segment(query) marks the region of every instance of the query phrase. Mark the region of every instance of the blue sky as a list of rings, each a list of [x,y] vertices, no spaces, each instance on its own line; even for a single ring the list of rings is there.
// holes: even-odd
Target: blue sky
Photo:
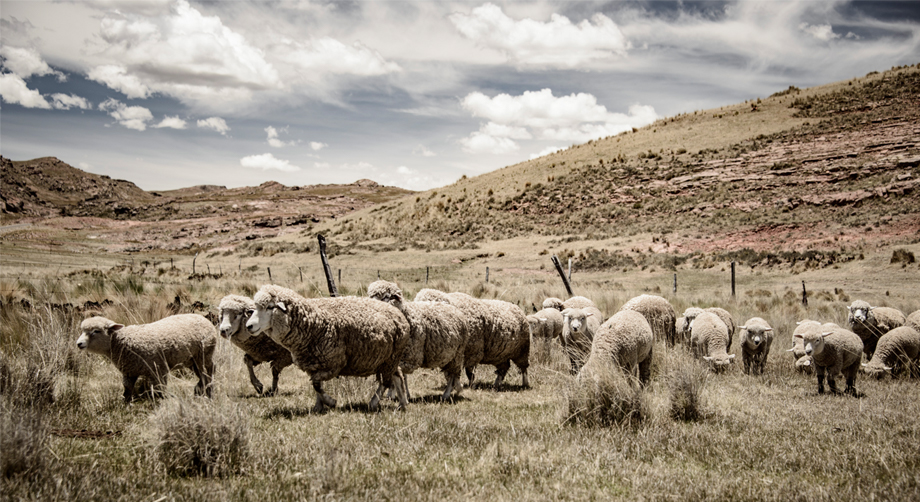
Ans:
[[[792,85],[806,87],[863,75],[870,71],[920,62],[920,6],[915,2],[789,1],[732,2],[556,1],[504,2],[423,1],[319,2],[305,0],[202,2],[183,0],[0,1],[0,154],[16,161],[51,155],[90,172],[132,181],[148,191],[204,184],[247,186],[273,180],[289,185],[351,182],[363,178],[415,190],[428,189],[651,122],[656,118],[763,97]]]

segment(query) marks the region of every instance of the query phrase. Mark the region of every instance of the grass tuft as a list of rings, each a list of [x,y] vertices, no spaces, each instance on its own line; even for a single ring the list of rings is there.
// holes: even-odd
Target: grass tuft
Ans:
[[[47,442],[48,435],[40,414],[32,409],[16,406],[4,400],[3,408],[0,412],[0,458],[0,469],[3,477],[7,479],[15,477],[23,479],[34,479],[45,472],[50,462],[48,457]]]
[[[673,419],[686,422],[698,421],[706,417],[705,404],[702,395],[710,375],[709,371],[692,358],[686,351],[676,351],[669,355],[670,368],[666,378],[670,398],[669,415]]]
[[[583,370],[573,382],[563,390],[563,423],[582,425],[592,427],[606,427],[622,425],[635,426],[647,421],[650,417],[651,409],[647,395],[640,386],[614,364],[597,363]]]

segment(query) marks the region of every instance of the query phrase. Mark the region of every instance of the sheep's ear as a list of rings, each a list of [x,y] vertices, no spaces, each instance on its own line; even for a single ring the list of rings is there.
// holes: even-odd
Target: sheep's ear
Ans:
[[[278,308],[283,311],[286,312],[286,309],[287,310],[285,305],[284,302],[277,302],[275,306],[277,308]]]
[[[797,323],[796,321],[796,325],[801,325],[802,323],[802,321],[798,321]]]
[[[572,308],[566,308],[561,312],[564,317],[568,317],[571,313]]]
[[[795,338],[799,338],[804,339],[804,336],[801,334],[794,334],[793,337]]]
[[[876,306],[870,306],[869,309],[870,311],[875,309],[878,307]]]
[[[585,316],[586,318],[591,316],[594,315],[592,312],[589,312],[585,314]]]
[[[109,330],[114,332],[115,331],[122,330],[120,329],[124,328],[124,325],[115,323],[108,327]]]
[[[712,361],[713,358],[709,356],[703,356],[703,359],[708,362],[711,361]]]
[[[765,332],[772,332],[773,330],[773,328],[768,328],[763,331]]]
[[[864,367],[868,367],[868,363],[862,363],[861,366]]]
[[[893,369],[892,367],[884,366],[883,367],[885,371],[892,371]]]
[[[544,317],[542,318],[536,318],[542,323],[543,323],[547,321],[548,319]]]
[[[747,329],[746,326],[740,326],[739,329],[741,330],[745,330]]]
[[[399,302],[403,302],[403,298],[401,292],[396,292],[398,293],[393,294],[391,298],[391,299]]]
[[[793,352],[795,349],[795,348],[791,348],[785,351],[789,352]]]
[[[735,354],[730,354],[729,356],[729,360],[734,360],[735,356]]]
[[[851,306],[847,306],[848,311],[852,311],[852,307]]]
[[[824,332],[826,333],[822,333],[821,336],[823,338],[828,336],[834,333],[832,332]]]

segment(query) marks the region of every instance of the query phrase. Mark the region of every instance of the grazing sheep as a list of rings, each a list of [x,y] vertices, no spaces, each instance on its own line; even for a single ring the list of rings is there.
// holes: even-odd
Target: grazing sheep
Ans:
[[[243,359],[248,371],[251,384],[259,395],[268,396],[274,395],[277,391],[279,376],[283,369],[293,364],[292,356],[288,350],[274,342],[268,335],[251,336],[245,328],[245,322],[256,305],[250,298],[237,295],[227,295],[219,303],[219,331],[221,336],[230,340],[232,344],[243,350],[244,354]],[[272,375],[272,385],[266,392],[254,372],[254,367],[264,362],[270,363]]]
[[[916,310],[907,316],[906,322],[911,325],[915,330],[920,331],[920,310]]]
[[[869,375],[880,379],[887,374],[895,374],[905,367],[911,376],[920,376],[920,332],[910,326],[903,326],[891,330],[880,338],[873,356],[870,362],[862,364],[862,370]]]
[[[614,362],[628,373],[637,377],[642,385],[647,385],[650,379],[652,355],[654,343],[654,337],[653,330],[645,316],[637,311],[627,309],[619,311],[601,325],[596,332],[590,353],[581,373],[592,371],[596,364],[603,362]]]
[[[307,299],[288,289],[274,285],[265,285],[253,297],[256,307],[246,324],[249,333],[255,335],[267,332],[274,341],[291,352],[294,364],[310,376],[317,397],[313,411],[322,412],[326,406],[335,407],[337,402],[322,390],[322,382],[341,376],[366,377],[376,374],[380,383],[369,404],[370,411],[378,410],[382,390],[396,386],[401,410],[408,405],[402,378],[398,371],[400,361],[409,339],[410,327],[403,314],[392,305],[365,297],[342,297]]]
[[[461,390],[460,379],[464,364],[464,357],[468,335],[467,323],[465,314],[457,308],[445,302],[404,301],[402,292],[396,283],[379,280],[368,285],[367,292],[369,297],[391,304],[402,312],[410,326],[409,340],[400,362],[400,368],[404,375],[409,375],[419,368],[440,368],[447,379],[446,389],[441,399],[448,400],[455,387]],[[406,387],[407,399],[409,394]]]
[[[668,346],[673,346],[677,343],[676,326],[676,315],[674,310],[670,303],[664,298],[660,296],[643,294],[628,301],[621,307],[620,311],[627,310],[637,311],[644,316],[652,328],[656,340],[661,340],[666,342]]]
[[[512,361],[521,370],[523,387],[529,387],[529,381],[526,370],[529,364],[530,338],[530,330],[523,312],[519,307],[510,303],[496,300],[479,300],[467,294],[456,292],[448,294],[434,289],[422,289],[416,294],[415,301],[440,301],[450,303],[465,313],[470,327],[470,333],[465,356],[465,367],[468,380],[468,386],[472,387],[475,375],[474,371],[477,364],[487,364],[496,366],[496,379],[493,385],[496,389],[501,385]]]
[[[713,312],[704,311],[698,315],[691,324],[691,349],[694,355],[709,363],[711,368],[715,371],[721,371],[727,368],[734,360],[735,355],[727,353],[730,338],[725,323]]]
[[[676,332],[676,336],[681,342],[689,345],[691,334],[690,325],[699,313],[703,312],[703,309],[695,307],[690,307],[685,310],[682,316],[675,321]]]
[[[590,309],[574,308],[566,308],[562,313],[564,319],[561,337],[561,343],[570,361],[572,374],[577,373],[589,355],[592,347],[594,337],[602,321],[599,315]]]
[[[210,398],[212,393],[211,384],[214,367],[212,358],[217,342],[215,327],[203,316],[196,314],[184,314],[171,316],[149,324],[124,326],[99,315],[85,320],[81,323],[81,334],[76,343],[79,349],[102,355],[110,359],[122,375],[124,402],[129,403],[133,400],[135,383],[142,376],[153,385],[156,393],[160,396],[166,385],[169,371],[177,367],[190,367],[200,379],[195,389],[195,395],[205,394]]]
[[[817,330],[821,328],[821,323],[811,320],[805,319],[796,323],[797,325],[793,333],[792,340],[792,347],[786,351],[791,352],[796,370],[805,373],[813,373],[814,367],[811,363],[811,357],[806,354],[804,344],[803,338],[794,336],[803,333],[809,330]]]
[[[553,297],[548,297],[543,301],[542,305],[543,309],[554,309],[561,312],[565,308],[563,300]]]
[[[743,369],[746,374],[750,374],[752,371],[756,374],[762,374],[766,360],[768,356],[773,337],[773,329],[763,318],[755,317],[750,319],[741,327],[740,340],[742,355]]]
[[[801,373],[812,374],[814,370],[813,358],[809,355],[805,355],[795,361],[795,367],[797,371]]]
[[[728,331],[728,341],[727,348],[731,347],[736,326],[730,313],[724,309],[717,307],[704,308],[704,311],[716,314],[726,326]]]
[[[856,300],[848,307],[848,325],[851,330],[858,335],[863,342],[863,347],[867,360],[871,360],[879,338],[892,329],[905,325],[907,321],[903,313],[896,309],[885,307],[872,307],[866,301]]]
[[[803,339],[806,354],[812,356],[818,381],[818,394],[824,394],[824,380],[826,375],[829,387],[832,393],[837,394],[836,377],[842,373],[846,379],[846,393],[856,396],[855,380],[860,364],[863,347],[862,342],[858,335],[850,331],[831,324],[824,324],[819,330],[811,329],[795,337]]]
[[[581,296],[574,296],[563,302],[563,309],[568,308],[581,308],[592,307],[596,308],[596,304],[591,300],[585,297]]]
[[[542,310],[527,316],[528,321],[530,324],[532,332],[534,338],[541,338],[550,340],[561,336],[564,323],[564,318],[560,311],[554,308],[546,308]]]

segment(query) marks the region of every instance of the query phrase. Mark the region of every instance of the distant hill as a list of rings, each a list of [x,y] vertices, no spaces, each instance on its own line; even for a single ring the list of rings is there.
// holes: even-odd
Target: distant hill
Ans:
[[[690,252],[749,247],[780,250],[838,246],[837,240],[918,239],[920,228],[920,64],[810,89],[788,88],[770,96],[734,105],[665,118],[641,129],[593,141],[566,150],[348,215],[319,228],[342,242],[377,242],[384,248],[389,241],[422,249],[477,247],[477,242],[534,234],[599,239],[645,233],[657,234],[661,249]]]

